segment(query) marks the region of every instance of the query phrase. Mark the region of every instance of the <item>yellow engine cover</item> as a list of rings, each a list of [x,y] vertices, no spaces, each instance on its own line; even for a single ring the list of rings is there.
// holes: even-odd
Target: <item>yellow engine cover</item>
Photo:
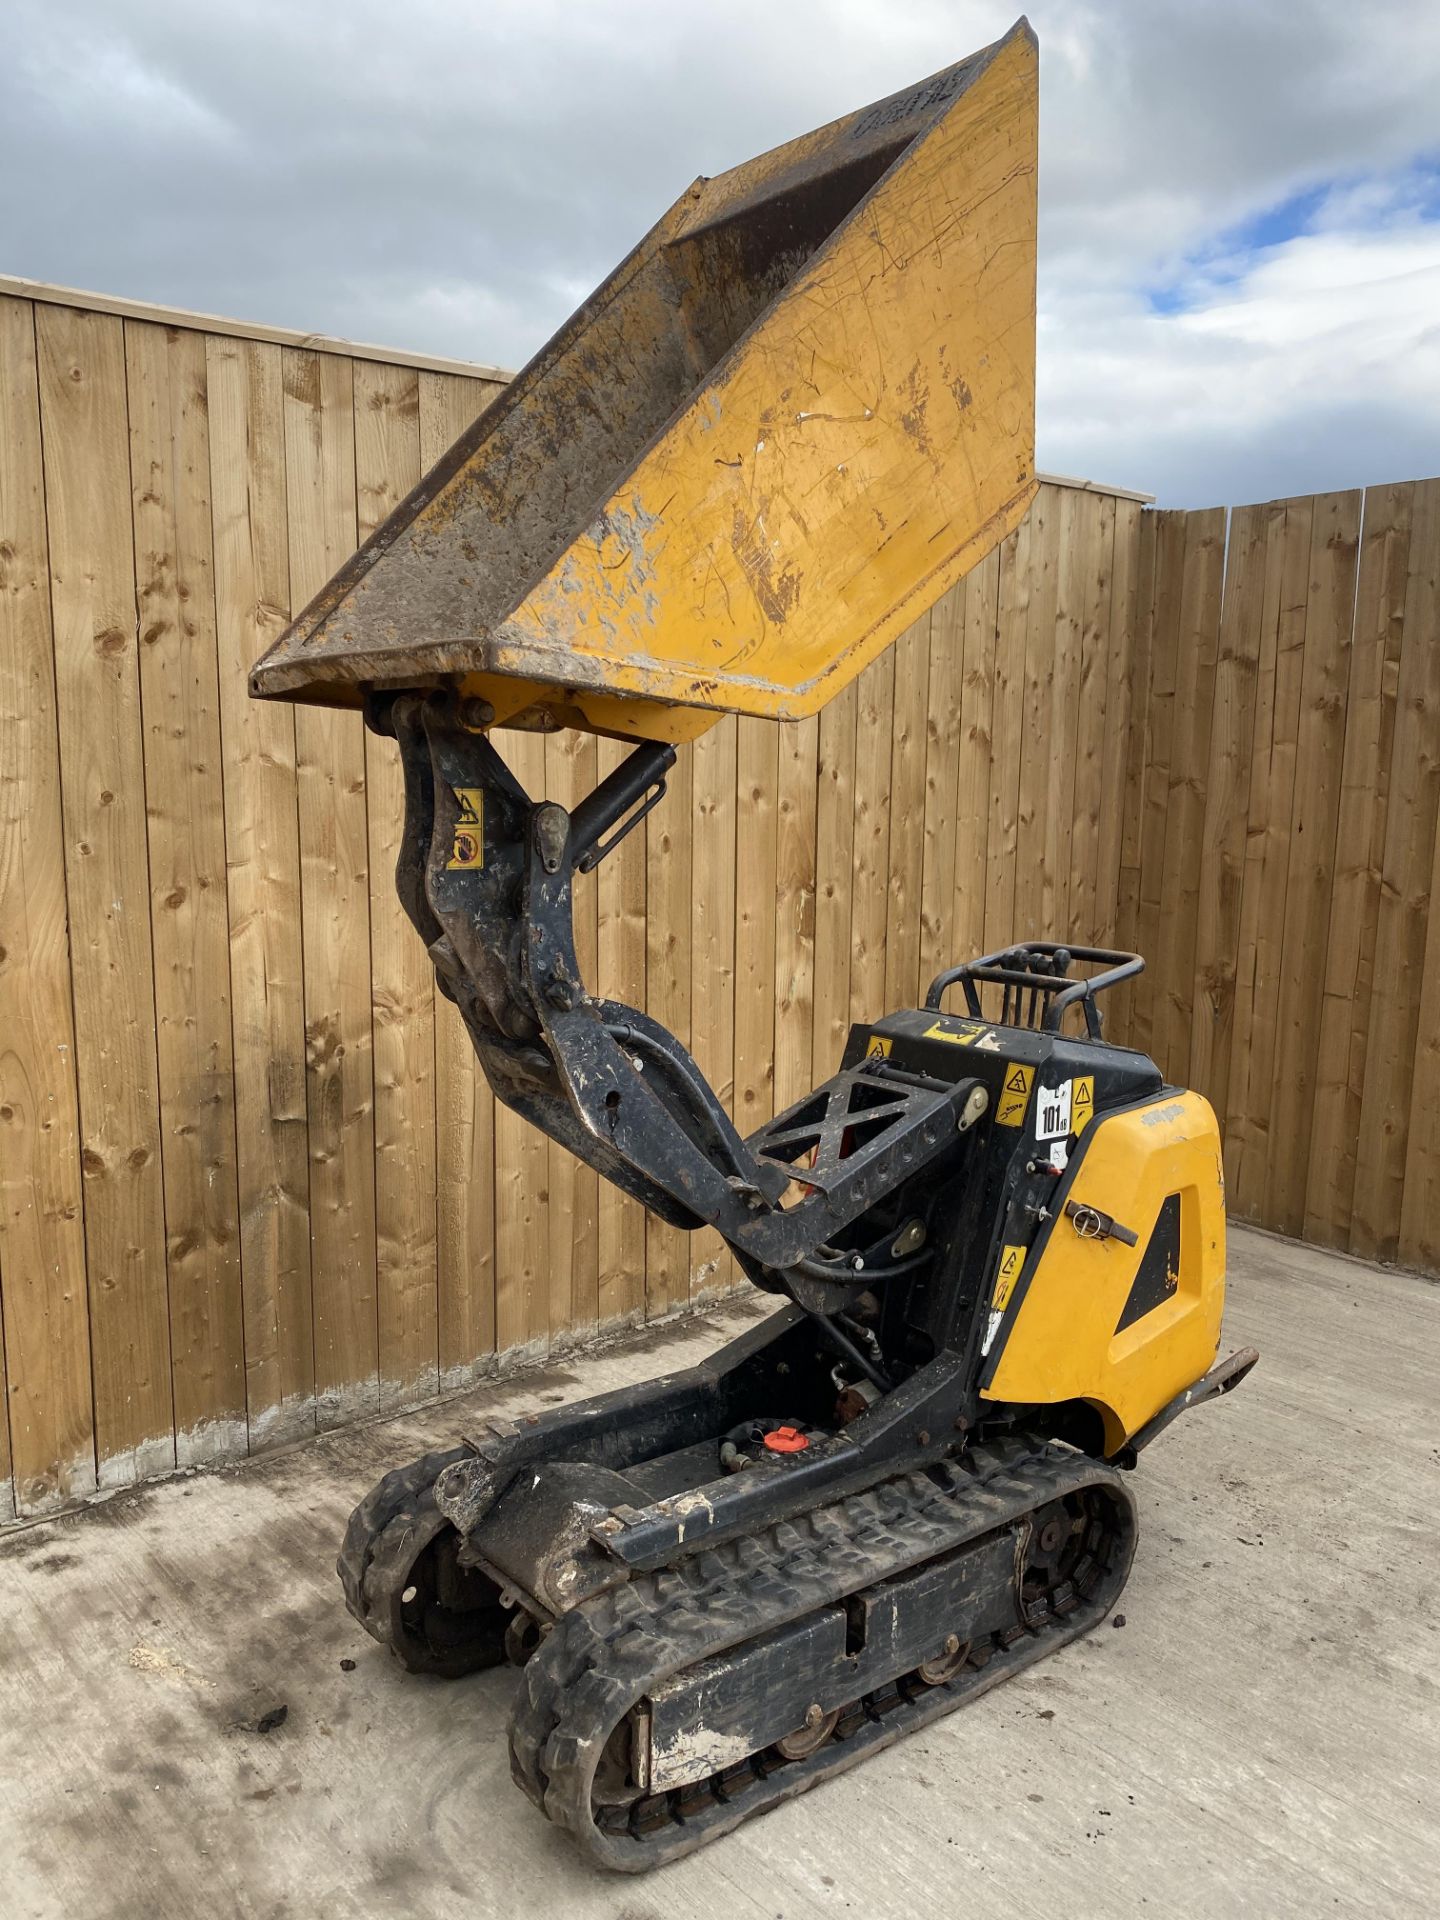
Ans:
[[[1057,1217],[1029,1250],[1017,1276],[997,1275],[996,1289],[1022,1289],[1022,1299],[982,1397],[1008,1403],[1053,1404],[1079,1399],[1093,1406],[1103,1418],[1106,1454],[1113,1454],[1162,1407],[1202,1376],[1214,1362],[1220,1335],[1225,1283],[1225,1218],[1221,1145],[1214,1113],[1200,1094],[1168,1091],[1146,1105],[1100,1119],[1088,1129],[1067,1199],[1102,1211],[1138,1237],[1132,1247],[1113,1237],[1084,1237],[1071,1217]]]

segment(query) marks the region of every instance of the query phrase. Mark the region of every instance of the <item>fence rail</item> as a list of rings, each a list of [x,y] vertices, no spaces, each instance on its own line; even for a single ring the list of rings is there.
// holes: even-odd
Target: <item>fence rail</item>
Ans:
[[[499,389],[479,378],[130,314],[0,294],[0,1358],[0,1503],[26,1515],[177,1465],[224,1458],[462,1384],[507,1356],[685,1305],[734,1278],[720,1243],[657,1224],[493,1101],[392,890],[401,785],[391,749],[350,714],[249,702],[244,673],[266,644]],[[586,975],[674,1028],[748,1131],[835,1066],[849,1021],[909,1001],[952,958],[1030,933],[1139,943],[1153,963],[1120,1022],[1221,1111],[1236,1211],[1327,1242],[1440,1268],[1440,933],[1426,963],[1440,750],[1440,482],[1235,510],[1205,514],[1146,513],[1134,497],[1047,484],[1024,525],[817,718],[788,728],[729,718],[680,756],[666,803],[577,891],[577,946]],[[528,789],[571,802],[619,759],[613,742],[506,735],[505,754]]]

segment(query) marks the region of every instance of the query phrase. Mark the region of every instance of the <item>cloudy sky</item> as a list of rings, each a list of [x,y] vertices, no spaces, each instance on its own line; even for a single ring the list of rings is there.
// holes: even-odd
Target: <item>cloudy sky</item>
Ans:
[[[1007,28],[1012,6],[954,0],[383,0],[8,0],[0,90],[0,272],[508,366],[521,365],[685,185],[949,63]],[[1440,472],[1440,7],[1427,0],[1036,0],[1029,10],[1042,46],[1039,464],[1156,493],[1165,505],[1235,502]]]

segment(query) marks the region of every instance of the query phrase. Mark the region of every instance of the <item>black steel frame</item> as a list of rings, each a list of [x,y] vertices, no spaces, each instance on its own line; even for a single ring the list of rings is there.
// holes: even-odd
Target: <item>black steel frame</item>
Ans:
[[[670,746],[643,743],[572,811],[528,797],[482,729],[465,724],[465,706],[448,690],[371,696],[369,725],[397,741],[404,769],[406,812],[396,875],[401,901],[431,955],[443,989],[457,1004],[496,1096],[673,1226],[715,1226],[751,1275],[821,1312],[843,1304],[865,1262],[865,1253],[834,1247],[835,1238],[898,1184],[945,1150],[981,1115],[988,1098],[973,1080],[947,1084],[887,1074],[881,1061],[841,1073],[747,1140],[741,1138],[697,1065],[673,1035],[641,1011],[591,995],[580,976],[573,940],[573,876],[592,870],[660,797],[676,754]]]
[[[979,987],[996,984],[1004,990],[999,1021],[1057,1034],[1069,1009],[1080,1006],[1089,1039],[1102,1040],[1102,1018],[1096,994],[1142,972],[1145,962],[1138,954],[1038,939],[948,968],[933,979],[927,992],[925,1007],[939,1011],[949,986],[962,984],[969,1016],[984,1019]],[[1074,962],[1099,966],[1102,970],[1077,980],[1068,976]]]

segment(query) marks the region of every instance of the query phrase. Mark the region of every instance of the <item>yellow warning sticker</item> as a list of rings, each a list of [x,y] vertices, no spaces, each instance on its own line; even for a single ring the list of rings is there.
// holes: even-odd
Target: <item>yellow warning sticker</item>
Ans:
[[[1003,1312],[1009,1301],[1023,1265],[1026,1251],[1022,1245],[1007,1244],[1003,1247],[992,1296],[992,1309],[997,1312]]]
[[[985,1029],[978,1023],[958,1023],[948,1026],[936,1021],[928,1028],[922,1037],[937,1039],[961,1046],[970,1046]]]
[[[865,1057],[869,1059],[886,1058],[890,1056],[893,1044],[891,1039],[883,1036],[872,1034],[867,1043]]]
[[[454,826],[451,856],[447,863],[447,870],[477,870],[484,866],[483,827],[483,790],[455,788],[455,794],[460,810]]]
[[[1082,1133],[1093,1115],[1094,1095],[1094,1085],[1093,1076],[1076,1076],[1072,1083],[1071,1132],[1077,1135]]]
[[[1020,1127],[1024,1121],[1034,1075],[1033,1067],[1016,1064],[1008,1068],[996,1112],[996,1123],[1003,1126]]]

